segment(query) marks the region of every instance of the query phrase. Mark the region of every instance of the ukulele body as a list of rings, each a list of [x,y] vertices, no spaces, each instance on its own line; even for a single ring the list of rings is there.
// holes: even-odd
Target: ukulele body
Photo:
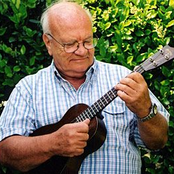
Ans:
[[[26,173],[28,174],[77,174],[83,161],[85,157],[99,149],[103,144],[105,140],[107,132],[105,125],[99,112],[97,115],[93,117],[90,121],[89,128],[89,139],[82,155],[73,157],[54,156],[45,162],[34,169]],[[88,108],[88,105],[84,104],[77,104],[69,109],[64,116],[60,121],[54,124],[44,126],[40,128],[33,132],[30,136],[36,136],[48,134],[53,132],[57,130],[65,124],[71,123],[75,122],[76,117],[78,117],[84,110]]]

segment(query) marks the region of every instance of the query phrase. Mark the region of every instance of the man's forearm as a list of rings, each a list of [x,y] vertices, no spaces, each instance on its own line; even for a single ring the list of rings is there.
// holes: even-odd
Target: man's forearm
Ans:
[[[12,136],[0,142],[0,162],[5,165],[12,167],[23,172],[27,171],[37,166],[45,161],[51,157],[47,148],[47,140],[48,136],[40,137],[32,137],[16,136]]]
[[[140,133],[142,139],[148,148],[153,149],[158,149],[162,148],[166,144],[168,137],[167,133],[168,131],[168,127],[167,120],[159,113],[157,113],[157,115],[149,120],[144,122],[138,121],[138,126]]]

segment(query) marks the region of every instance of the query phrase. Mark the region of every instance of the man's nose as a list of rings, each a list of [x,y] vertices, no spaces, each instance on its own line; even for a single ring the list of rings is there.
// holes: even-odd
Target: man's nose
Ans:
[[[88,49],[86,49],[83,42],[79,42],[81,43],[78,43],[78,45],[77,49],[74,53],[78,55],[83,55],[87,53]]]

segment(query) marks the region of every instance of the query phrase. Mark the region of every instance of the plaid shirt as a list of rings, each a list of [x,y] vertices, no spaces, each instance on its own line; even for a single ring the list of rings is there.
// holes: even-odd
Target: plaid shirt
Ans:
[[[39,127],[57,122],[61,119],[69,108],[75,104],[82,103],[86,104],[90,106],[113,87],[124,77],[130,73],[128,69],[122,66],[103,63],[95,60],[93,65],[87,72],[85,81],[78,90],[77,90],[59,75],[53,63],[48,67],[39,71],[35,75],[31,75],[24,78],[18,83],[11,94],[0,118],[0,141],[6,137],[16,134],[27,136]],[[141,155],[138,146],[146,147],[141,140],[137,126],[137,120],[135,114],[130,111],[119,97],[118,97],[113,101],[102,111],[103,119],[107,129],[107,136],[105,141],[101,148],[86,157],[81,166],[79,173],[88,174],[141,174]],[[158,104],[158,110],[165,116],[168,121],[169,117],[169,114],[159,102],[154,95],[150,93],[152,101]]]

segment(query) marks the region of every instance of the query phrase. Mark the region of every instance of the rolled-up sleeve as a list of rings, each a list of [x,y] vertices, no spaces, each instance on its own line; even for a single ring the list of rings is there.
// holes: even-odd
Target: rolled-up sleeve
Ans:
[[[0,141],[7,137],[14,135],[25,135],[25,136],[29,135],[30,131],[34,125],[33,124],[34,111],[32,105],[32,101],[31,103],[32,98],[31,98],[29,86],[28,87],[24,80],[23,80],[19,82],[13,90],[10,96],[4,109],[0,118]]]

